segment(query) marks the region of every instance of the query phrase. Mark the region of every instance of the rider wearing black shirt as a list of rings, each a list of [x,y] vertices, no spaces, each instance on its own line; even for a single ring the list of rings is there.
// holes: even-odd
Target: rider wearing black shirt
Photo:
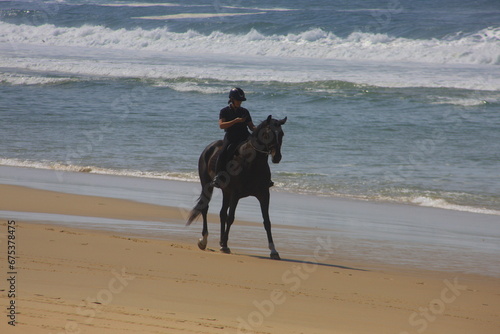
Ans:
[[[231,143],[237,144],[247,139],[250,134],[247,129],[250,128],[252,131],[254,127],[248,110],[242,107],[236,107],[233,103],[220,111],[219,118],[219,125],[222,129],[221,123],[222,124],[230,122],[235,122],[229,127],[225,128],[225,139]]]
[[[221,180],[221,175],[228,160],[230,153],[236,149],[237,145],[246,140],[250,135],[249,128],[251,131],[255,130],[255,126],[252,121],[249,111],[241,106],[242,102],[246,100],[245,94],[241,88],[233,88],[229,94],[229,105],[221,110],[219,116],[219,127],[225,130],[225,135],[221,152],[217,161],[216,168],[217,174],[213,181],[213,185],[220,188],[222,184],[229,180]]]

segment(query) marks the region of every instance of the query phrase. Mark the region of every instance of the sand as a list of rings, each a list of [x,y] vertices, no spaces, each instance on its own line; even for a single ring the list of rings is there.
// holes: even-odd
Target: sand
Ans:
[[[393,266],[359,262],[353,263],[338,261],[327,237],[322,239],[308,259],[286,256],[286,248],[281,249],[283,261],[275,261],[252,253],[222,254],[212,247],[205,251],[199,250],[193,242],[176,238],[156,239],[98,230],[79,229],[59,225],[22,221],[13,216],[3,218],[0,224],[1,245],[0,260],[3,279],[0,286],[3,315],[0,325],[0,333],[309,333],[500,333],[500,278]],[[23,212],[43,212],[119,219],[178,220],[180,213],[174,208],[103,197],[75,195],[2,184],[0,210]],[[14,235],[16,257],[13,271],[8,268],[7,243],[9,235]]]

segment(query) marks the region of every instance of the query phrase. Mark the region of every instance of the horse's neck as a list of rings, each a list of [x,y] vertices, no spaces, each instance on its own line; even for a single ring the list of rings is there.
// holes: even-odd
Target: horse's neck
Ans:
[[[245,143],[241,145],[239,150],[240,156],[241,156],[250,164],[252,164],[267,163],[268,155],[268,154],[261,151],[254,146],[256,145],[252,143],[252,137],[245,142]]]

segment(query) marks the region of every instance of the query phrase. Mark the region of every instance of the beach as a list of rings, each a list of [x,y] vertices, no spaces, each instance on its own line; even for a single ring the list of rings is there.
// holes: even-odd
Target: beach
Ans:
[[[497,333],[500,323],[500,277],[441,270],[427,270],[413,266],[338,257],[339,250],[335,240],[322,233],[317,234],[316,240],[302,256],[297,256],[294,243],[297,237],[291,230],[302,234],[298,227],[273,225],[276,239],[292,241],[277,243],[282,261],[271,260],[266,253],[264,232],[260,233],[260,253],[247,246],[256,237],[242,238],[240,228],[245,227],[254,234],[262,228],[260,223],[245,221],[236,222],[230,242],[234,253],[229,255],[220,253],[216,244],[218,224],[211,224],[212,235],[207,251],[197,249],[196,240],[201,229],[199,222],[196,230],[183,227],[182,209],[109,196],[85,195],[27,187],[23,185],[0,185],[1,194],[2,240],[4,246],[14,226],[16,254],[14,290],[16,297],[8,298],[8,289],[2,288],[4,311],[11,301],[15,302],[15,327],[8,324],[9,318],[5,316],[0,326],[7,333],[316,333]],[[152,234],[142,230],[109,228],[104,223],[114,221],[144,221],[170,223],[184,229],[184,233]],[[102,219],[99,228],[96,223],[85,226],[70,218],[51,221],[46,214],[63,217],[85,217]],[[50,175],[55,172],[17,168],[1,175],[10,175],[26,173]],[[80,177],[90,180],[101,176],[82,173],[68,174],[65,180]],[[43,221],[19,219],[23,213],[41,217]],[[0,257],[4,269],[7,258],[5,248]],[[29,181],[41,188],[40,183]],[[6,268],[2,274],[8,276]]]

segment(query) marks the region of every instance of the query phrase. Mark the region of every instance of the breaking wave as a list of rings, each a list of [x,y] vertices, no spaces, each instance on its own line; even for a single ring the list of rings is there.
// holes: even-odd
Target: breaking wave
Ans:
[[[166,28],[158,28],[149,30],[141,28],[129,29],[113,29],[102,26],[86,25],[79,27],[60,27],[50,24],[38,26],[11,24],[0,21],[0,43],[14,43],[62,46],[74,46],[90,48],[104,48],[204,54],[242,54],[252,56],[297,57],[319,59],[413,62],[443,64],[467,64],[500,65],[500,27],[491,27],[472,34],[458,34],[441,39],[411,39],[380,34],[355,32],[344,38],[320,29],[313,29],[296,34],[290,33],[283,35],[265,35],[254,29],[245,34],[229,34],[216,31],[209,34],[205,34],[192,30],[182,33],[171,32]]]

